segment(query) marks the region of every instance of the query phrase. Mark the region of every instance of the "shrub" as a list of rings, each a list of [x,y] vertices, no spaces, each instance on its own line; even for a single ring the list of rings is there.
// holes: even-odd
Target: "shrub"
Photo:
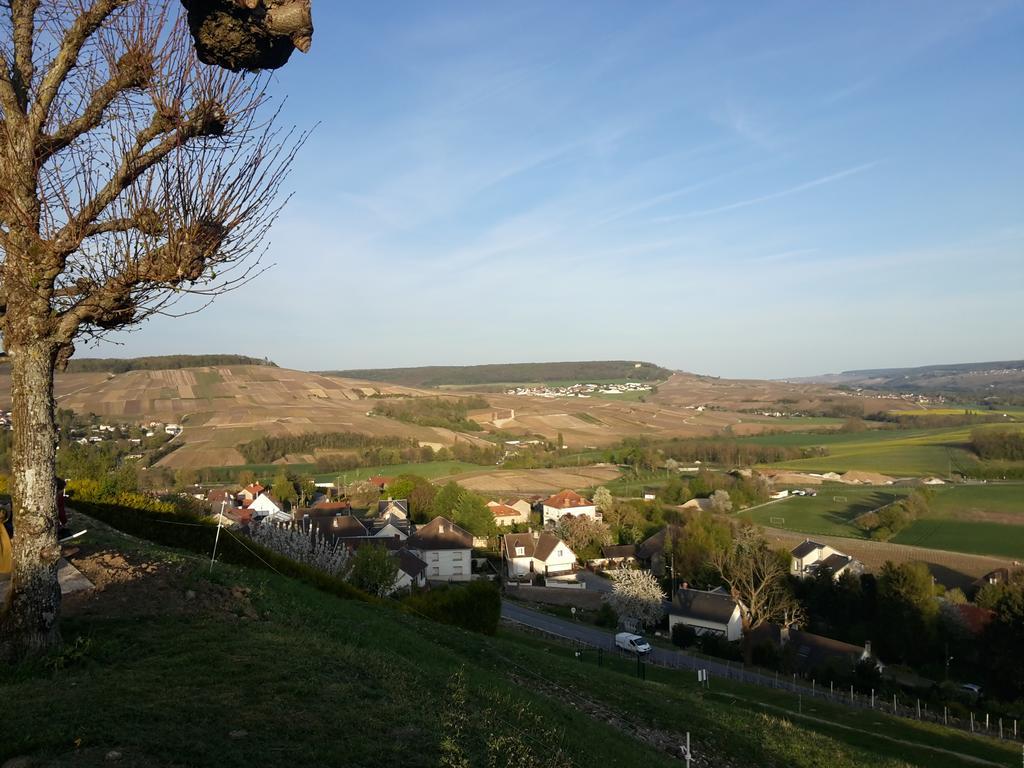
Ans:
[[[451,586],[435,588],[406,598],[402,603],[409,611],[439,622],[490,635],[495,634],[500,617],[501,607],[500,593],[496,585],[484,580],[476,580],[465,586]]]
[[[683,648],[687,648],[696,644],[698,639],[695,630],[691,627],[681,623],[678,623],[672,627],[671,636],[672,643]]]
[[[618,626],[618,616],[612,607],[607,603],[602,603],[600,608],[597,613],[595,619],[595,625],[603,627],[613,629]]]

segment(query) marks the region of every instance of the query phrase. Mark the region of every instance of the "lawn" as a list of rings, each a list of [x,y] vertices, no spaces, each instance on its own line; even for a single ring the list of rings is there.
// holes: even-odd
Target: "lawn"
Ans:
[[[859,515],[890,503],[908,493],[909,489],[888,487],[824,486],[817,489],[818,495],[814,497],[791,496],[784,500],[762,506],[742,513],[760,525],[813,534],[841,536],[863,538],[863,532],[851,523]]]
[[[137,578],[117,580],[76,609],[69,599],[63,629],[68,645],[63,653],[7,670],[0,685],[0,700],[18,703],[5,709],[0,761],[23,755],[52,766],[101,766],[111,764],[110,750],[118,751],[122,765],[274,766],[284,764],[363,766],[437,766],[446,735],[469,753],[466,765],[607,765],[652,768],[681,764],[637,738],[654,734],[680,744],[688,731],[704,764],[898,768],[905,765],[953,768],[969,757],[1007,765],[1019,757],[1019,744],[1000,743],[931,726],[822,703],[799,702],[790,694],[713,679],[711,691],[700,691],[691,674],[648,667],[646,682],[634,677],[635,664],[606,655],[601,667],[591,651],[576,659],[572,649],[504,628],[494,639],[418,619],[388,607],[345,601],[269,572],[219,565],[209,575],[208,560],[125,537],[92,523],[81,556],[124,556]],[[451,687],[459,671],[465,679],[463,704],[455,702]],[[497,763],[486,761],[487,740],[503,743]],[[556,761],[551,754],[558,747],[566,754]]]

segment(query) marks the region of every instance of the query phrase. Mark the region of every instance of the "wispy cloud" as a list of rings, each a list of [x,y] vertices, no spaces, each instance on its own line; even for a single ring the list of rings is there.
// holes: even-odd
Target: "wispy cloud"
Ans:
[[[747,199],[728,204],[707,209],[693,211],[682,214],[655,219],[656,223],[667,223],[684,219],[704,217],[740,209],[793,195],[814,188],[835,182],[840,180],[870,170],[880,162],[876,160],[817,178],[776,192]]]

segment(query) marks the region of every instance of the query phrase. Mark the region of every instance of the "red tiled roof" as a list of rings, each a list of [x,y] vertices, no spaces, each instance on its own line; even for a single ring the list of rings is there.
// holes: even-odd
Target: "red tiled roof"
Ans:
[[[520,516],[522,513],[518,510],[503,504],[500,504],[495,506],[489,507],[495,517],[516,516]]]
[[[562,509],[585,506],[590,506],[591,502],[574,491],[567,489],[545,500],[543,505],[551,507]]]

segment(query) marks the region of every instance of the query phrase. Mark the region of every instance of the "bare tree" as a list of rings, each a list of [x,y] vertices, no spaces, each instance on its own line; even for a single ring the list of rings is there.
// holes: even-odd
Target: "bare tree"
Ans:
[[[54,370],[72,357],[75,341],[131,326],[156,313],[172,313],[175,301],[192,294],[208,299],[254,276],[264,238],[280,207],[279,188],[301,138],[282,134],[264,112],[264,80],[201,65],[196,59],[183,14],[174,0],[1,0],[0,5],[0,332],[11,367],[13,414],[14,569],[10,601],[0,627],[0,656],[12,656],[56,643],[59,607],[54,472],[56,436],[53,390]]]
[[[788,627],[798,622],[802,616],[802,610],[792,593],[787,582],[788,558],[770,548],[767,542],[754,527],[747,527],[738,532],[730,548],[712,553],[712,563],[730,589],[733,598],[739,606],[745,635],[765,623],[779,623]]]

